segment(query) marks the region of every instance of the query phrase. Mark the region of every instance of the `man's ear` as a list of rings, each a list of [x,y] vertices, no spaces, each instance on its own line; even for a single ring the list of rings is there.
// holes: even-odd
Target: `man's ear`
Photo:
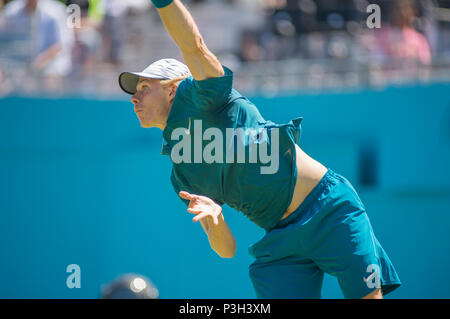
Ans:
[[[171,84],[169,88],[169,96],[171,103],[174,99],[176,94],[176,92],[178,88],[178,84],[174,83],[176,84]]]

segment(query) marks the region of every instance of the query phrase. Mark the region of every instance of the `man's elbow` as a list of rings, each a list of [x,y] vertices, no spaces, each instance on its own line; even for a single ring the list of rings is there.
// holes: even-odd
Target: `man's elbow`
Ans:
[[[234,257],[235,253],[234,250],[233,252],[221,253],[217,253],[220,257],[226,259],[230,259]]]
[[[215,249],[215,252],[222,258],[233,258],[235,255],[236,250],[236,246],[234,244],[233,246],[227,249],[221,249],[223,250]]]
[[[183,56],[195,80],[199,81],[211,78],[221,77],[225,75],[225,72],[220,62],[215,55],[208,51],[195,51],[195,53],[189,53],[183,52]]]

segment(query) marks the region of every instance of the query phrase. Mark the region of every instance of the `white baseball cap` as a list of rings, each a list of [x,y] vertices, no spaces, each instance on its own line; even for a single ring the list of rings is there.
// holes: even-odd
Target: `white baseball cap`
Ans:
[[[152,79],[170,80],[188,75],[190,76],[191,74],[188,67],[180,61],[170,58],[159,60],[151,64],[141,72],[124,72],[119,75],[119,84],[123,91],[129,94],[134,94],[140,77]]]

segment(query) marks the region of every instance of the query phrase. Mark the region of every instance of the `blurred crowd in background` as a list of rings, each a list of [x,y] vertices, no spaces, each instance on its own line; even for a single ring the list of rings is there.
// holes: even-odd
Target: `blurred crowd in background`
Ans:
[[[354,88],[450,80],[450,0],[184,0],[198,25],[208,47],[221,61],[235,72],[235,88],[243,92],[276,93],[290,91]],[[0,95],[33,95],[37,94],[107,96],[120,95],[116,76],[123,70],[139,71],[155,60],[167,57],[182,59],[181,54],[165,30],[156,10],[148,0],[0,0]],[[367,10],[372,3],[380,7],[381,28],[373,27],[373,10]]]

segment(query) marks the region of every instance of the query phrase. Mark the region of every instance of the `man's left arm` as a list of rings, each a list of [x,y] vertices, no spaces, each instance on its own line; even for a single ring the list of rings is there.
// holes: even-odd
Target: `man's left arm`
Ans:
[[[190,70],[194,79],[198,81],[223,76],[225,73],[221,64],[217,58],[207,47],[203,39],[193,18],[185,6],[178,0],[174,0],[170,4],[158,9],[159,14],[166,29],[176,44],[182,52],[185,62]],[[153,0],[157,5],[159,1]],[[171,2],[169,0],[165,2]]]

